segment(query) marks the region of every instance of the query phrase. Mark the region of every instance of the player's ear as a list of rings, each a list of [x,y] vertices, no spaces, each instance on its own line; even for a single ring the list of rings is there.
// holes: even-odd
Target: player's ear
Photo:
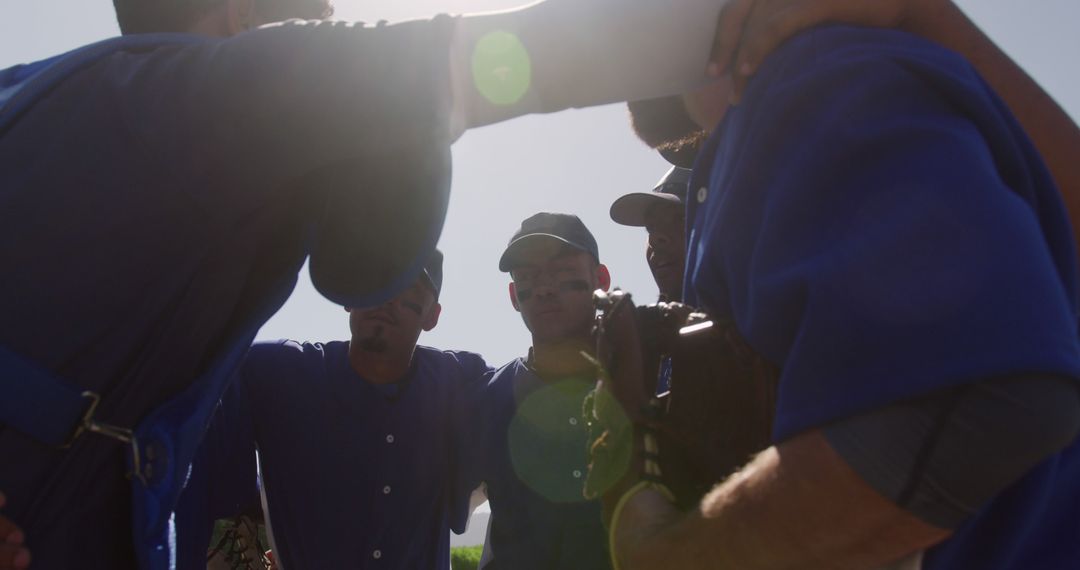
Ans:
[[[605,291],[609,290],[611,283],[611,277],[608,268],[603,264],[598,264],[596,268],[596,277],[599,288]]]
[[[515,284],[514,282],[509,282],[509,294],[512,306],[516,311],[520,312],[520,309],[517,296]]]
[[[441,312],[441,304],[435,302],[430,308],[422,324],[423,331],[431,331],[437,325]]]
[[[235,35],[258,26],[255,0],[226,0],[225,5],[227,20],[227,28],[230,35]]]

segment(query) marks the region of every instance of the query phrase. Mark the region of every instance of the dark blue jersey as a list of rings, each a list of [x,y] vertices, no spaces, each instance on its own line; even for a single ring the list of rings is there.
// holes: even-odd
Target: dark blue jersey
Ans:
[[[1008,110],[961,57],[920,39],[899,32],[833,27],[806,32],[773,54],[750,85],[742,104],[730,111],[699,157],[689,194],[686,298],[718,314],[730,315],[753,347],[782,368],[774,436],[777,442],[832,421],[904,400],[992,377],[1029,373],[1055,373],[1080,378],[1080,346],[1077,339],[1077,270],[1072,235],[1061,200],[1040,158]],[[924,568],[984,569],[1072,568],[1080,558],[1080,443],[1050,458],[988,504],[944,542],[928,550]]]
[[[489,369],[479,355],[417,347],[409,374],[395,385],[376,385],[361,378],[348,363],[348,343],[302,344],[287,342],[255,344],[243,368],[239,396],[246,400],[258,453],[274,539],[275,555],[287,568],[359,568],[446,569],[449,564],[449,531],[463,532],[468,513],[469,489],[462,484],[463,458],[475,454],[462,447],[479,445],[479,437],[466,431],[478,408],[478,399]],[[232,505],[236,499],[213,490],[217,480],[228,486],[233,478],[228,472],[211,475],[210,488],[216,501]],[[244,437],[248,430],[238,429],[235,434]],[[223,445],[219,449],[236,449],[238,445]],[[234,433],[222,433],[223,438],[233,439]]]
[[[610,568],[606,533],[603,527],[599,501],[586,501],[582,492],[588,460],[588,436],[581,418],[584,398],[596,381],[591,378],[566,378],[555,381],[543,381],[519,358],[497,370],[486,388],[482,418],[484,435],[483,458],[476,462],[478,477],[486,483],[491,515],[486,555],[492,558],[484,569],[543,570],[590,570]]]
[[[316,287],[335,302],[357,306],[380,302],[413,282],[440,233],[449,183],[448,50],[451,27],[447,19],[371,29],[353,25],[292,23],[224,39],[193,37],[156,43],[119,39],[92,59],[77,54],[0,74],[0,238],[5,278],[0,281],[0,344],[80,387],[103,395],[97,418],[122,427],[134,427],[149,411],[187,387],[236,337],[251,333],[285,301],[307,256]],[[0,424],[0,486],[10,501],[4,512],[25,530],[38,568],[77,567],[94,560],[111,569],[132,566],[130,503],[121,444],[89,434],[68,450],[55,450]]]

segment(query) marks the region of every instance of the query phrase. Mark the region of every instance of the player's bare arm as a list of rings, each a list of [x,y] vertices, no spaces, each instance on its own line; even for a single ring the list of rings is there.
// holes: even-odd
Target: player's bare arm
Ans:
[[[901,509],[871,488],[834,452],[821,433],[815,430],[762,452],[750,464],[704,498],[699,511],[683,517],[658,493],[647,489],[628,501],[616,526],[615,550],[624,570],[665,567],[765,569],[794,568],[880,568],[946,538],[950,531],[929,525]]]

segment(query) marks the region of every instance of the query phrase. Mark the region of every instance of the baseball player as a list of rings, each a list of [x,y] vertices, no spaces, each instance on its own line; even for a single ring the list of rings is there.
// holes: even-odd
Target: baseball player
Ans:
[[[723,88],[695,91],[681,99],[686,112],[708,136],[689,183],[686,301],[734,321],[750,346],[781,369],[772,446],[712,492],[688,515],[679,514],[652,488],[625,495],[615,508],[614,554],[623,569],[669,567],[1012,569],[1074,567],[1080,556],[1078,499],[1080,472],[1080,343],[1077,338],[1077,269],[1073,234],[1050,172],[1019,122],[962,57],[924,39],[893,31],[830,25],[803,32],[764,60],[735,108]],[[949,2],[938,2],[927,25],[977,39],[962,13]],[[1029,129],[1043,144],[1054,127]],[[994,70],[995,55],[977,60]],[[1016,82],[1012,97],[1031,86]]]
[[[170,514],[215,405],[258,329],[290,295],[299,268],[309,256],[313,282],[322,295],[346,307],[376,306],[412,285],[439,236],[448,198],[450,145],[465,129],[521,115],[678,92],[705,79],[723,0],[677,0],[683,10],[670,12],[667,4],[553,0],[514,11],[376,26],[303,20],[259,28],[259,24],[290,17],[317,18],[328,14],[329,2],[301,0],[115,0],[124,36],[0,72],[0,239],[0,259],[10,275],[0,286],[0,458],[0,489],[6,493],[5,516],[21,528],[26,543],[0,547],[1,563],[25,566],[33,550],[36,568],[163,568],[172,565]]]
[[[349,308],[350,340],[315,344],[284,341],[255,344],[244,362],[240,378],[224,399],[180,505],[181,568],[205,567],[212,520],[250,510],[255,479],[254,462],[256,444],[277,564],[284,568],[450,568],[449,531],[463,532],[469,509],[469,492],[460,476],[466,445],[478,445],[478,438],[464,430],[475,413],[479,395],[490,370],[478,354],[440,350],[416,345],[420,333],[435,328],[441,312],[442,256],[437,250],[414,285],[387,302],[369,309]]]
[[[481,567],[487,569],[590,569],[610,567],[598,502],[584,500],[583,485],[587,461],[585,427],[581,421],[582,400],[595,381],[593,365],[580,354],[592,352],[590,335],[593,318],[592,291],[610,287],[609,271],[599,260],[596,241],[577,216],[555,213],[539,213],[523,221],[499,261],[499,270],[511,273],[510,301],[531,333],[532,345],[526,357],[516,359],[497,370],[485,390],[482,458],[476,462],[491,506],[490,526]]]
[[[626,194],[612,203],[609,214],[612,220],[622,225],[644,227],[648,234],[646,260],[659,290],[660,301],[676,301],[681,299],[685,261],[685,203],[690,173],[689,169],[673,165],[651,191]]]

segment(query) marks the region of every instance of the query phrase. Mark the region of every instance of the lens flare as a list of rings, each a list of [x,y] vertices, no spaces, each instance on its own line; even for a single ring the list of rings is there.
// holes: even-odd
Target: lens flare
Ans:
[[[580,420],[583,401],[594,385],[587,379],[574,378],[556,381],[540,387],[523,398],[508,428],[507,433],[511,464],[518,479],[534,492],[549,501],[560,503],[579,503],[585,501],[584,486],[588,468],[588,432]]]
[[[531,82],[531,61],[525,46],[514,34],[504,31],[493,31],[481,37],[474,48],[472,59],[472,69],[474,84],[479,92],[490,102],[497,105],[511,105],[521,100],[529,89]]]

